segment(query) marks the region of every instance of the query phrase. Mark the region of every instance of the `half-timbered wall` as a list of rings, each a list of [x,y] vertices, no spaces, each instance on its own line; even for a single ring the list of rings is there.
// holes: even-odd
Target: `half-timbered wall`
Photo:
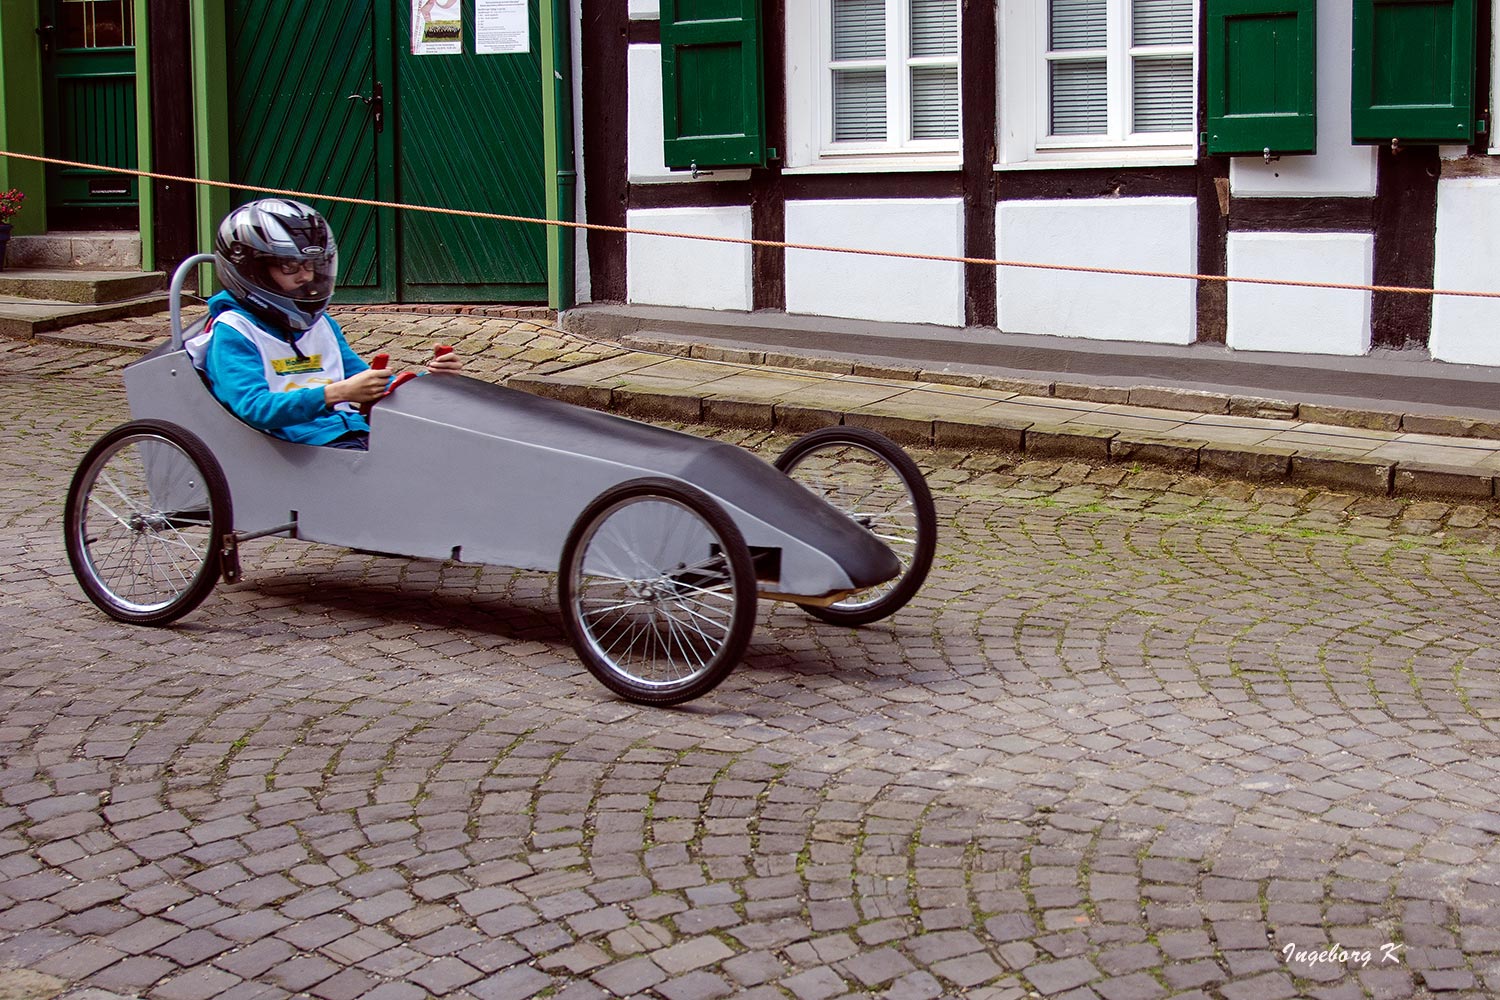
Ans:
[[[961,129],[948,140],[845,161],[817,154],[816,117],[794,103],[808,93],[806,74],[823,72],[801,31],[819,29],[803,15],[815,0],[762,0],[766,137],[776,154],[763,169],[668,170],[663,157],[662,49],[657,0],[583,1],[583,148],[590,220],[638,228],[925,253],[1217,275],[1500,291],[1500,176],[1487,135],[1468,146],[1358,144],[1350,136],[1354,0],[1323,0],[1316,4],[1316,154],[1211,157],[1198,142],[1152,145],[1057,158],[1038,141],[1036,87],[1014,73],[1014,40],[1045,5],[1029,0],[961,4]],[[642,304],[928,323],[955,328],[996,327],[1008,333],[1168,344],[1221,343],[1237,350],[1359,356],[1381,348],[1403,349],[1451,362],[1500,365],[1500,301],[1298,288],[939,263],[595,233],[588,240],[593,298]],[[1196,12],[1194,139],[1204,126],[1206,0]],[[1481,109],[1490,103],[1492,15],[1485,4],[1475,84]]]

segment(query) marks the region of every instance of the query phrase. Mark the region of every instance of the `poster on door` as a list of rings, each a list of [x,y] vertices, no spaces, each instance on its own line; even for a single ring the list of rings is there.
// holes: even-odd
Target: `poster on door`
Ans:
[[[476,0],[475,46],[477,54],[506,54],[527,53],[529,49],[529,19],[528,0]]]
[[[412,24],[411,50],[413,55],[449,55],[462,53],[462,25],[461,0],[412,0]]]

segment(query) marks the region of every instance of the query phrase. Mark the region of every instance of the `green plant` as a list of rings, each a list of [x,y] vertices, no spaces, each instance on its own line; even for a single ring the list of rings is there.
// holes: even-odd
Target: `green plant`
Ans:
[[[25,197],[24,192],[19,189],[13,188],[0,194],[0,224],[9,224],[14,216],[18,212]]]

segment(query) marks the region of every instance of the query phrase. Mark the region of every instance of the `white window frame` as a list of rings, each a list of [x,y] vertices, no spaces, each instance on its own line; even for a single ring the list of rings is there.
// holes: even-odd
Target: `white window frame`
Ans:
[[[887,0],[886,72],[887,121],[902,133],[878,142],[834,141],[833,134],[832,0],[792,0],[786,6],[787,143],[784,173],[873,172],[957,169],[962,163],[962,57],[912,57],[909,53],[909,0]],[[942,141],[904,138],[910,131],[910,71],[912,67],[958,65],[960,88],[960,135]]]
[[[1129,43],[1129,0],[1107,0],[1107,69],[1108,125],[1106,134],[1049,136],[1049,71],[1048,0],[1002,0],[999,23],[998,58],[998,169],[1179,165],[1197,161],[1199,52],[1197,43],[1201,5],[1194,4],[1193,45],[1150,48],[1164,55],[1192,55],[1194,126],[1179,132],[1129,133],[1130,61],[1134,49]]]

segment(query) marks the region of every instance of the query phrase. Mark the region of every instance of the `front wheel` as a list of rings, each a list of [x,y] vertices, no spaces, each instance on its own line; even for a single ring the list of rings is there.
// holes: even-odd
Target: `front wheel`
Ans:
[[[862,428],[837,426],[816,430],[795,441],[774,463],[777,468],[872,533],[893,551],[902,566],[896,578],[827,606],[803,605],[808,614],[835,625],[857,626],[883,619],[906,605],[925,581],[936,549],[936,512],[930,489],[916,464],[898,445],[877,432]]]
[[[199,438],[172,423],[142,419],[122,425],[104,435],[85,454],[69,486],[64,517],[65,543],[71,567],[86,596],[114,619],[140,625],[166,625],[197,607],[212,589],[219,575],[221,538],[233,528],[229,491],[218,462]]]
[[[701,490],[673,480],[645,477],[602,492],[579,516],[564,546],[558,589],[567,633],[581,660],[606,687],[629,700],[647,704],[672,705],[698,697],[717,686],[741,659],[754,627],[758,589],[751,556],[738,528],[719,504]]]

